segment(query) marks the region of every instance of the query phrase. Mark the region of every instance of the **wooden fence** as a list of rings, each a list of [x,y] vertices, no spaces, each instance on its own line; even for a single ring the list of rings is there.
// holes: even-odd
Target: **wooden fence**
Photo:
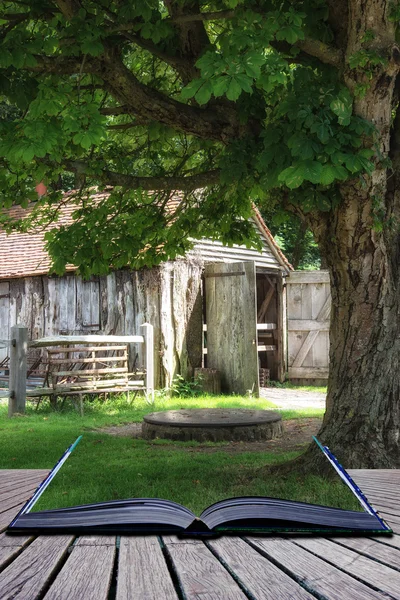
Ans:
[[[56,336],[27,341],[27,327],[16,325],[11,328],[11,338],[9,342],[9,358],[8,362],[9,380],[9,389],[0,391],[0,397],[9,397],[9,416],[25,412],[26,397],[34,397],[64,395],[111,392],[116,391],[143,390],[149,400],[154,401],[154,340],[153,325],[143,324],[143,335],[133,336],[111,336],[99,335],[77,336]],[[50,357],[47,361],[45,373],[52,377],[52,385],[50,388],[44,376],[43,385],[27,391],[28,353],[30,349],[47,349]],[[143,360],[142,379],[133,381],[128,378],[136,373],[129,373],[127,349],[130,344],[143,344]],[[67,363],[72,364],[67,370],[57,370]],[[122,355],[115,355],[115,351],[125,349]],[[55,373],[49,373],[49,367],[56,367]],[[106,354],[107,350],[113,351],[113,357]],[[59,378],[64,378],[65,383],[60,385]],[[82,358],[83,353],[88,353],[88,358]],[[64,356],[59,358],[56,354]]]

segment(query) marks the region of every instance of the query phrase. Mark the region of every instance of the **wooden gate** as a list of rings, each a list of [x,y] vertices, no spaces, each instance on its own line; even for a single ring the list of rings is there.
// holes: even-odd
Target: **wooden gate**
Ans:
[[[205,269],[207,344],[207,367],[218,369],[221,373],[221,381],[222,387],[226,392],[244,395],[250,390],[258,397],[259,391],[258,356],[257,348],[256,277],[255,263],[251,261],[234,263],[219,263],[207,265]]]
[[[286,280],[287,288],[288,349],[288,373],[289,379],[327,379],[329,368],[329,332],[331,299],[329,275],[328,271],[299,271],[290,273]]]

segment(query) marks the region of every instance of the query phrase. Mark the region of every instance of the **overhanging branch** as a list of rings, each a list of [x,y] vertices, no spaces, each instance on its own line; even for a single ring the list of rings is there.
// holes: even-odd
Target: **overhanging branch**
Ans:
[[[25,70],[40,73],[66,75],[81,73],[91,74],[95,74],[99,72],[100,68],[99,64],[96,60],[92,60],[87,57],[83,65],[82,66],[83,56],[77,57],[52,57],[39,55],[35,55],[36,63],[34,66],[27,66],[22,68]]]
[[[296,42],[295,46],[305,53],[318,59],[322,62],[339,68],[344,65],[344,56],[342,51],[334,47],[317,40],[311,38],[307,38],[304,40],[300,40]]]
[[[200,188],[219,183],[220,179],[220,170],[218,169],[190,176],[137,177],[104,169],[100,174],[95,176],[103,182],[111,186],[119,186],[131,189],[142,189],[147,191],[172,190],[193,191]],[[87,174],[92,175],[89,165],[82,161],[66,161],[65,168],[81,176]]]
[[[122,106],[126,106],[130,114],[136,114],[139,118],[158,122],[174,129],[205,139],[213,140],[226,143],[242,135],[248,131],[248,125],[241,126],[235,113],[231,111],[219,112],[215,108],[203,109],[181,103],[167,96],[155,89],[141,83],[135,76],[123,63],[114,48],[108,48],[104,55],[104,61],[102,65],[101,76],[105,83],[105,87],[110,93]]]

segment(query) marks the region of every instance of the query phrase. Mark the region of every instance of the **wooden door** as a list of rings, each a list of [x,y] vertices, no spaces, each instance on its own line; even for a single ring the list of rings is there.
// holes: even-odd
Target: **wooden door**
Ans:
[[[259,394],[259,383],[256,318],[256,276],[255,265],[253,261],[234,263],[217,263],[206,266],[205,273],[206,304],[207,340],[207,367],[218,369],[221,373],[221,383],[223,391],[242,395],[247,394],[249,389],[257,398]]]
[[[7,343],[3,343],[9,339],[10,335],[10,324],[9,320],[10,316],[10,287],[8,282],[0,282],[0,364],[9,354],[9,347]]]
[[[290,273],[286,280],[287,288],[287,317],[288,339],[288,371],[289,379],[327,379],[329,368],[329,335],[331,300],[329,276],[328,271],[298,271]]]

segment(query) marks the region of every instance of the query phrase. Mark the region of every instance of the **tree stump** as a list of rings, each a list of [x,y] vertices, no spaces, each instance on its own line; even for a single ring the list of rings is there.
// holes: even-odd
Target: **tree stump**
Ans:
[[[199,380],[198,384],[202,391],[206,393],[219,395],[221,392],[221,376],[220,372],[216,369],[210,368],[196,368],[194,372],[194,377],[195,381]]]

